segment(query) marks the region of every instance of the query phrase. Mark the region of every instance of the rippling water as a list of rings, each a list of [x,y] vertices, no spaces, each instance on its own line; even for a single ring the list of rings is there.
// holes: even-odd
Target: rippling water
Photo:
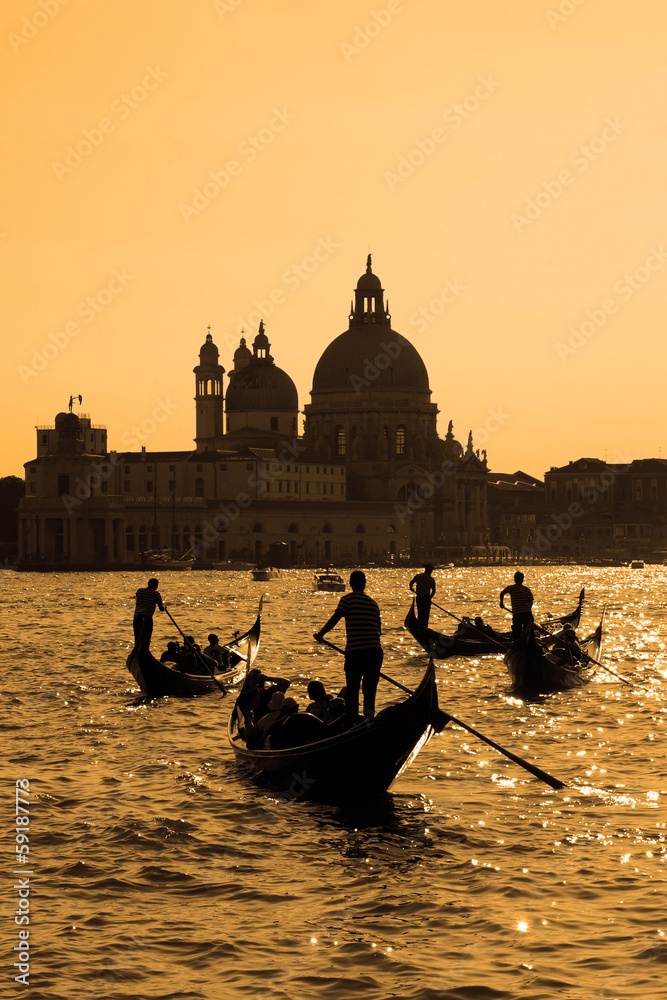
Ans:
[[[583,629],[592,632],[606,606],[602,663],[634,683],[632,687],[603,670],[584,688],[527,702],[511,697],[502,658],[450,659],[438,665],[440,705],[503,746],[567,783],[558,793],[460,728],[451,725],[431,740],[389,793],[376,801],[337,806],[298,800],[249,782],[238,773],[224,731],[234,698],[165,699],[144,704],[124,664],[130,645],[134,591],[146,582],[144,574],[3,574],[3,773],[13,841],[14,781],[30,779],[30,866],[30,912],[30,998],[321,998],[492,1000],[506,998],[667,998],[666,830],[667,771],[665,741],[667,678],[665,569],[537,568],[526,573],[541,616],[570,610],[585,585]],[[342,658],[311,640],[337,603],[337,595],[312,593],[310,571],[291,571],[275,582],[255,583],[244,573],[163,573],[160,588],[178,625],[202,639],[213,628],[222,636],[251,624],[260,594],[265,594],[259,666],[292,679],[296,693],[314,676],[335,690],[342,684]],[[417,684],[426,660],[403,627],[411,571],[368,570],[368,587],[383,611],[385,671],[407,686]],[[479,613],[494,624],[508,626],[496,595],[511,579],[511,568],[437,570],[437,603],[457,615]],[[156,615],[154,649],[174,636],[167,615]],[[448,633],[456,623],[435,608],[430,625]],[[5,854],[6,887],[15,884],[13,856]],[[393,701],[396,689],[380,682],[381,700]],[[341,625],[329,638],[343,641]]]

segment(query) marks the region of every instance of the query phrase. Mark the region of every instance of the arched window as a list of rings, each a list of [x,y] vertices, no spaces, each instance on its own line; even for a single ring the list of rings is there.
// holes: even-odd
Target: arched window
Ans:
[[[146,528],[143,524],[139,527],[138,538],[139,553],[146,551],[147,547],[147,535]]]
[[[356,526],[355,531],[357,533],[363,533],[365,532],[365,528],[362,522]]]
[[[293,523],[289,525],[288,529],[288,533],[297,533],[298,531],[298,526]]]
[[[153,525],[151,531],[151,549],[158,549],[160,546],[160,536],[159,529],[157,525]]]
[[[126,529],[126,552],[135,552],[135,533],[133,525],[128,525]]]
[[[336,454],[343,457],[346,453],[346,446],[345,429],[341,426],[336,427]]]
[[[388,533],[396,534],[396,528],[394,524],[389,524],[387,529]]]
[[[399,425],[396,430],[395,441],[395,455],[405,455],[406,434],[404,425]]]
[[[252,531],[255,533],[259,533],[263,532],[263,528],[261,524],[256,522],[253,526]]]
[[[322,529],[323,534],[324,533],[330,533],[332,532],[332,528],[331,524],[327,523],[325,523]]]
[[[198,477],[195,482],[195,497],[204,497],[204,480],[202,477]]]

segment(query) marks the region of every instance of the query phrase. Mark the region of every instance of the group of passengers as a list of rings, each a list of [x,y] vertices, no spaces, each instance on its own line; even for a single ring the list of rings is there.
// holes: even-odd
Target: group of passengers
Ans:
[[[308,682],[307,693],[310,701],[305,710],[300,713],[298,701],[286,693],[292,682],[282,677],[269,677],[256,668],[252,668],[248,673],[242,690],[237,701],[240,731],[250,749],[275,749],[283,745],[283,738],[286,728],[296,726],[291,720],[298,715],[298,728],[303,739],[307,742],[311,732],[319,736],[332,735],[343,728],[346,705],[344,688],[335,696],[327,692],[322,682],[315,680]]]
[[[193,636],[185,636],[182,644],[175,641],[168,641],[166,650],[160,656],[160,662],[169,664],[173,663],[180,672],[191,674],[201,674],[208,675],[212,672],[224,672],[229,667],[229,650],[220,646],[218,635],[211,633],[208,637],[208,645],[202,650]]]

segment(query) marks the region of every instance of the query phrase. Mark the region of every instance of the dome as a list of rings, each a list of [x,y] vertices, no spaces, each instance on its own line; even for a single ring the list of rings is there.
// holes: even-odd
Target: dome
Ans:
[[[55,429],[61,432],[73,433],[80,431],[80,420],[78,416],[72,412],[59,412],[55,418]]]
[[[245,337],[241,337],[239,347],[234,351],[233,359],[235,368],[240,368],[252,360],[253,355],[249,348],[247,347]]]
[[[202,346],[199,353],[200,365],[218,365],[219,357],[219,352],[217,346],[213,343],[212,336],[209,331],[206,337],[206,341]]]
[[[313,393],[336,392],[383,391],[392,390],[402,392],[430,393],[427,369],[418,352],[407,339],[386,326],[366,324],[361,325],[353,324],[349,329],[337,337],[325,350],[316,366],[313,377]]]
[[[298,411],[298,396],[296,387],[289,375],[273,363],[265,360],[254,360],[249,362],[241,369],[232,373],[226,393],[226,411],[254,411],[263,410]]]

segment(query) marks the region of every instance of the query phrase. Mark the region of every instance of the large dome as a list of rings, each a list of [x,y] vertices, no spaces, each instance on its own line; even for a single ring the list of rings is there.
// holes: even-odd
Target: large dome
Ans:
[[[316,366],[313,378],[313,393],[328,392],[358,392],[367,388],[372,391],[381,390],[412,391],[422,393],[430,393],[427,369],[418,352],[406,338],[385,326],[354,325],[333,341],[325,350]]]
[[[271,362],[254,360],[249,362],[241,369],[231,374],[226,394],[226,408],[228,412],[267,410],[298,411],[298,396],[296,386],[288,374]]]

